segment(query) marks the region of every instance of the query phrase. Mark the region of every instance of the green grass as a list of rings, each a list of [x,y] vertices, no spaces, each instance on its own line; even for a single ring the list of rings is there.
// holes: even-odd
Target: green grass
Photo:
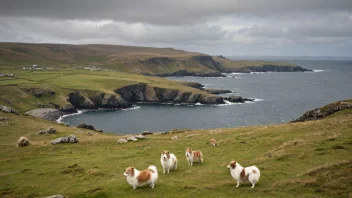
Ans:
[[[213,59],[218,62],[219,62],[222,67],[226,69],[235,69],[240,68],[256,66],[254,67],[260,67],[264,65],[284,66],[295,66],[295,65],[290,63],[284,62],[269,61],[255,60],[231,60],[219,57],[220,56],[213,56]]]
[[[116,140],[122,137],[106,133],[102,134],[96,133],[92,136],[86,136],[81,129],[67,127],[31,117],[0,113],[10,119],[9,124],[3,123],[0,127],[0,194],[4,197],[28,196],[41,197],[56,194],[62,194],[69,197],[227,197],[350,197],[352,192],[351,158],[352,140],[352,114],[344,113],[324,120],[277,125],[257,126],[228,129],[197,130],[178,134],[156,135],[148,136],[150,140],[117,144]],[[127,183],[123,173],[126,166],[133,166],[139,169],[143,169],[152,164],[156,165],[160,174],[155,189],[145,187],[135,190]],[[232,179],[226,167],[231,160],[237,160],[242,166],[257,165],[261,171],[261,179],[255,188],[251,189],[248,183],[235,189],[236,181]],[[161,151],[166,149],[178,156],[179,164],[179,169],[163,176],[159,159]],[[201,150],[204,155],[204,164],[196,164],[192,167],[187,167],[187,162],[184,156],[185,147],[190,147]],[[74,144],[50,145],[50,140],[69,134],[76,134],[80,143]],[[29,147],[21,148],[15,146],[17,139],[23,135],[27,136],[32,143]],[[38,136],[35,132],[53,126],[60,131],[55,135]],[[208,143],[211,137],[218,141],[218,147],[210,147]],[[170,140],[173,135],[179,136],[179,140]],[[195,134],[191,137],[186,138],[190,134]],[[68,168],[73,165],[77,167]]]
[[[210,94],[193,88],[185,86],[178,82],[165,79],[160,77],[146,76],[136,74],[121,72],[113,72],[77,70],[72,70],[38,71],[25,71],[17,69],[6,69],[4,73],[14,73],[16,77],[0,79],[0,104],[6,105],[16,109],[17,110],[23,112],[36,108],[38,108],[39,104],[52,106],[51,102],[61,106],[68,104],[66,100],[68,94],[74,90],[103,92],[113,94],[115,94],[114,90],[129,85],[142,83],[150,85],[149,86],[174,89],[187,92],[200,93],[208,95]],[[56,95],[47,95],[37,98],[26,90],[31,88],[55,91]]]
[[[205,54],[190,52],[168,48],[135,47],[131,46],[105,45],[83,45],[49,44],[4,43],[0,43],[0,68],[15,68],[30,67],[34,64],[44,67],[48,67],[56,69],[74,69],[86,67],[88,65],[93,65],[102,68],[116,71],[143,74],[169,74],[181,70],[185,70],[189,72],[207,73],[212,72],[219,72],[217,68],[208,62],[203,62],[198,58],[194,58],[200,56],[205,56]],[[250,66],[274,65],[283,66],[295,66],[288,63],[257,61],[233,61],[218,57],[213,57],[213,59],[221,64],[223,68],[227,69],[240,68]]]

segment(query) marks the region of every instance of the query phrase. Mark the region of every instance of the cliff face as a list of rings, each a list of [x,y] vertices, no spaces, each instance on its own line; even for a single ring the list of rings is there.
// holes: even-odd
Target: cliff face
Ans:
[[[307,112],[300,117],[290,122],[302,122],[306,121],[323,119],[324,118],[339,111],[347,109],[352,109],[352,100],[349,100],[345,101],[341,101],[329,104],[325,106],[312,110],[307,111]]]
[[[101,92],[88,92],[88,93],[81,91],[75,91],[68,94],[68,99],[67,99],[73,106],[74,107],[80,109],[85,109],[106,108],[127,108],[132,106],[131,104],[122,98],[118,95],[109,94]]]
[[[239,68],[227,69],[223,69],[223,72],[235,72],[242,73],[259,72],[298,72],[313,71],[301,67],[299,66],[287,66],[269,65],[264,65],[262,66],[250,66]]]
[[[224,104],[223,98],[218,96],[206,95],[198,93],[187,92],[183,92],[176,89],[168,89],[156,87],[152,87],[145,84],[139,84],[135,85],[127,86],[114,91],[119,94],[124,99],[131,102],[160,102],[183,103],[197,103],[199,102],[203,104]]]

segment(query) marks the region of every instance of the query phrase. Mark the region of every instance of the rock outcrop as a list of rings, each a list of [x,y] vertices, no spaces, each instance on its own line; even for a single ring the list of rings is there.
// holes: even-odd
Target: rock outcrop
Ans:
[[[247,101],[254,101],[254,99],[242,98],[244,97],[238,96],[230,96],[226,98],[223,99],[230,101],[228,102],[239,103],[243,103]]]
[[[13,113],[18,115],[19,113],[14,109],[4,105],[0,105],[0,111],[7,113]]]
[[[45,89],[31,88],[25,88],[24,90],[34,96],[38,98],[44,95],[51,96],[57,94],[52,90],[48,89],[44,90]]]
[[[138,102],[152,102],[157,103],[161,102],[182,103],[192,103],[213,104],[224,104],[223,98],[218,96],[199,94],[201,93],[184,92],[174,89],[169,89],[156,87],[152,87],[145,84],[138,84],[134,85],[126,86],[114,91],[119,94],[123,98],[128,101],[133,103]]]
[[[75,135],[70,135],[70,136],[58,138],[52,141],[51,144],[56,145],[54,144],[65,143],[77,143],[78,141],[78,140]]]
[[[232,91],[230,90],[216,89],[200,89],[211,94],[219,95],[220,94],[232,93]]]
[[[127,108],[132,106],[131,104],[119,96],[118,95],[110,94],[102,92],[97,92],[91,91],[88,93],[83,92],[78,90],[68,94],[68,102],[70,102],[75,108],[82,109],[86,109],[107,108]]]
[[[55,129],[52,127],[49,128],[45,130],[39,131],[38,133],[39,135],[50,134],[55,134],[56,133],[56,129]]]
[[[95,131],[96,130],[94,126],[83,123],[80,124],[76,127],[78,128],[82,128],[91,130]]]
[[[300,72],[311,71],[313,70],[306,69],[299,66],[294,66],[286,65],[288,66],[282,65],[283,66],[275,65],[265,65],[261,66],[249,66],[238,68],[224,69],[223,67],[222,72],[229,73],[234,72],[241,73],[260,72]]]
[[[313,120],[319,120],[324,118],[339,111],[352,108],[352,100],[347,100],[345,101],[340,101],[333,103],[327,105],[313,110],[310,110],[305,113],[300,117],[290,122],[301,122]]]

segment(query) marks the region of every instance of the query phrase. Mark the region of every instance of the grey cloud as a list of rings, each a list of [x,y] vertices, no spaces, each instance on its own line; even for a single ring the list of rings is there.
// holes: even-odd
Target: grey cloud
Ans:
[[[260,0],[248,0],[244,1],[238,0],[219,0],[215,1],[209,0],[150,0],[152,1],[139,0],[76,0],[1,0],[0,5],[0,16],[37,17],[41,18],[64,19],[82,19],[93,20],[108,19],[129,22],[139,22],[153,24],[161,24],[165,25],[174,24],[190,24],[208,20],[215,17],[237,14],[253,15],[262,17],[286,15],[295,15],[316,12],[350,12],[352,9],[352,0]]]
[[[94,43],[164,47],[171,47],[212,54],[239,55],[251,54],[262,55],[299,55],[303,53],[311,55],[321,54],[325,55],[330,53],[336,55],[347,54],[352,48],[352,0],[248,0],[244,1],[236,0],[219,0],[215,1],[195,0],[156,0],[152,1],[138,0],[59,0],[0,0],[0,42],[35,42],[85,44]]]

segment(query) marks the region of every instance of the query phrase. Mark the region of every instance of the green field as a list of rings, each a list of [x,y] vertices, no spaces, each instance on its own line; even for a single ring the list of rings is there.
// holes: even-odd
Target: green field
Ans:
[[[201,93],[206,95],[210,95],[208,93],[189,87],[175,81],[171,81],[160,77],[146,76],[130,73],[107,71],[103,71],[71,70],[66,69],[51,71],[24,71],[20,69],[0,69],[0,71],[6,73],[12,73],[16,76],[12,78],[6,77],[0,77],[0,103],[1,104],[12,107],[19,111],[24,112],[33,109],[38,108],[38,104],[48,105],[52,102],[61,106],[68,104],[66,100],[68,93],[74,90],[89,91],[95,91],[113,94],[117,94],[113,90],[129,85],[143,83],[153,87],[169,88],[196,93]],[[28,92],[28,89],[50,90],[55,91],[56,95],[44,95],[41,97],[35,97]]]
[[[14,67],[14,68],[31,67],[35,64],[41,67],[57,69],[80,69],[93,66],[101,69],[105,69],[122,72],[154,75],[169,74],[182,70],[189,72],[204,73],[208,73],[221,72],[241,68],[252,66],[257,67],[261,67],[264,65],[287,66],[296,66],[288,63],[261,61],[250,61],[246,60],[240,61],[234,61],[218,56],[211,56],[204,54],[179,50],[171,48],[158,48],[129,46],[109,45],[78,45],[56,44],[39,44],[17,43],[0,43],[0,66],[9,68]]]
[[[157,135],[148,136],[148,140],[119,144],[115,143],[120,137],[115,135],[95,133],[92,137],[84,135],[84,130],[68,127],[31,117],[0,113],[0,116],[9,118],[9,123],[1,122],[0,131],[0,196],[5,197],[39,197],[60,194],[70,197],[226,197],[351,197],[352,176],[350,173],[352,169],[351,151],[352,147],[352,116],[351,111],[345,110],[323,120],[289,124],[257,126],[228,129],[198,130],[175,134]],[[143,169],[152,164],[156,165],[159,171],[159,179],[154,189],[144,187],[133,190],[123,175],[126,166],[133,166],[138,169]],[[250,184],[246,183],[236,188],[236,181],[232,179],[226,167],[231,160],[237,160],[242,166],[257,165],[261,171],[261,179],[254,189],[250,189]],[[179,169],[163,176],[160,161],[160,154],[161,150],[169,150],[177,156],[179,161]],[[201,150],[204,155],[204,164],[196,164],[192,167],[188,167],[184,154],[186,146]],[[50,145],[50,141],[56,138],[74,133],[80,141],[75,144]],[[31,145],[23,148],[16,147],[16,142],[20,136],[27,136],[31,141]],[[36,135],[37,131],[53,126],[60,131],[55,135]],[[218,142],[218,147],[210,147],[208,141],[214,137]],[[179,136],[178,140],[170,140],[173,135]]]

